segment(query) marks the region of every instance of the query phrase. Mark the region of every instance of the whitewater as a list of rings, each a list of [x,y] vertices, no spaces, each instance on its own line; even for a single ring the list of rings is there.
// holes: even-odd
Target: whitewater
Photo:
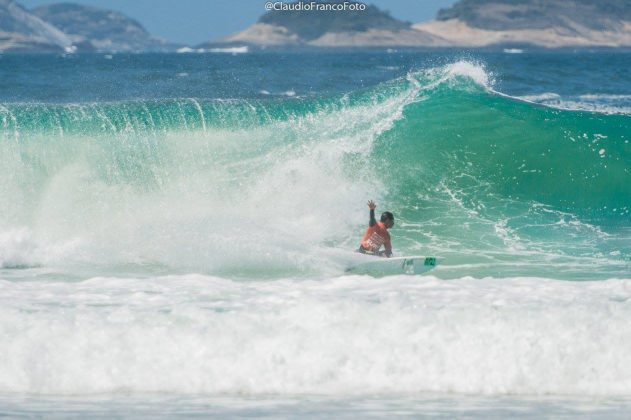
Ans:
[[[1,391],[75,395],[123,391],[249,395],[290,394],[327,394],[336,395],[452,392],[471,394],[519,394],[628,395],[631,370],[627,362],[631,329],[629,325],[631,287],[627,281],[614,280],[584,284],[537,278],[482,279],[464,278],[448,282],[432,277],[397,276],[380,279],[359,276],[301,281],[281,279],[271,282],[237,282],[212,276],[190,275],[146,279],[94,278],[75,283],[2,283],[2,336],[10,338],[11,345],[0,350],[3,374],[0,383]]]
[[[531,415],[595,412],[595,398],[608,404],[605,414],[615,417],[631,395],[631,223],[631,118],[627,93],[594,93],[595,89],[550,93],[547,85],[527,92],[518,85],[506,90],[500,62],[523,59],[524,54],[412,65],[375,53],[361,65],[381,75],[373,83],[319,87],[278,74],[269,85],[255,84],[253,76],[241,75],[248,92],[222,92],[236,82],[219,78],[211,96],[168,96],[169,86],[148,87],[163,93],[133,97],[44,100],[4,101],[0,104],[0,409],[5,414],[34,414],[53,407],[67,414],[105,411],[153,416],[157,411],[186,416],[185,406],[220,415],[386,415],[428,404],[445,416],[459,412],[452,405],[495,408],[478,411],[479,417],[500,416],[506,406],[534,408]],[[396,255],[440,256],[441,264],[427,275],[377,278],[344,273],[367,223],[366,199],[395,214],[396,224],[391,232]],[[210,60],[175,54],[163,57],[184,92],[202,67],[181,68],[181,60]],[[332,78],[363,72],[335,55],[317,58]],[[216,58],[236,72],[249,59],[271,66],[268,54]],[[90,75],[97,55],[80,63]],[[374,402],[372,409],[361,405],[366,399]],[[279,64],[292,71],[292,60]],[[132,81],[125,91],[141,88]],[[61,69],[68,59],[56,58]]]

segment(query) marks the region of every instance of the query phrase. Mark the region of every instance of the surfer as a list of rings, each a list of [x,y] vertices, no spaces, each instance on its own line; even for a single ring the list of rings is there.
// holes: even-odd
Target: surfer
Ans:
[[[369,200],[367,204],[370,210],[370,215],[369,226],[362,240],[358,252],[368,254],[379,256],[392,257],[392,249],[390,236],[387,230],[394,225],[394,217],[392,213],[387,211],[383,212],[381,216],[380,221],[376,221],[375,216],[375,209],[377,206],[373,200]],[[381,245],[384,245],[385,249],[386,250],[380,251]]]

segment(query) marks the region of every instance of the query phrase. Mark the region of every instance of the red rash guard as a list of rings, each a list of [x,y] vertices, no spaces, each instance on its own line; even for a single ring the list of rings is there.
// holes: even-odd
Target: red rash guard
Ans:
[[[374,226],[369,226],[361,242],[361,245],[363,249],[370,252],[377,253],[382,244],[385,246],[385,250],[388,255],[392,252],[392,248],[389,234],[383,222],[377,221]]]

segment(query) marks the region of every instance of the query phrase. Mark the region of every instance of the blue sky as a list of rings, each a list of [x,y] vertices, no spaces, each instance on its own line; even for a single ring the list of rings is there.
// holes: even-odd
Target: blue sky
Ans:
[[[95,6],[119,11],[139,21],[151,34],[176,42],[193,45],[238,31],[253,23],[265,12],[264,7],[266,0],[75,0],[16,0],[25,7],[30,8],[45,4],[59,3],[63,1]],[[419,22],[433,19],[439,9],[453,4],[457,0],[368,0],[367,3],[372,3],[385,10],[389,10],[394,17],[413,22]]]

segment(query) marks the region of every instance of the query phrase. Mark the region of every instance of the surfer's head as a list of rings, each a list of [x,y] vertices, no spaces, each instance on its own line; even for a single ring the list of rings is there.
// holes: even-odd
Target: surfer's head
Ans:
[[[386,227],[387,228],[391,228],[394,224],[394,217],[392,213],[390,212],[386,211],[382,213],[380,220]]]

